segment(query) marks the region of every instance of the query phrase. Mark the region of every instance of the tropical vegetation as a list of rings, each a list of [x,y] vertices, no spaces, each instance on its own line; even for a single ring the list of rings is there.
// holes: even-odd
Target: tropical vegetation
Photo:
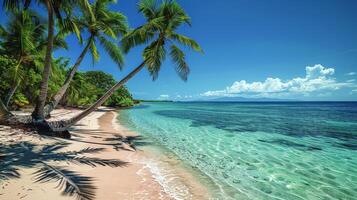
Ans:
[[[166,57],[167,52],[174,63],[175,69],[182,80],[186,81],[190,71],[185,59],[185,54],[179,46],[187,46],[196,51],[202,52],[200,46],[193,40],[175,31],[183,24],[191,25],[190,18],[177,2],[171,0],[163,1],[160,5],[154,0],[141,0],[138,5],[139,12],[143,14],[146,21],[142,26],[128,31],[126,17],[119,12],[109,10],[108,4],[116,2],[112,0],[97,0],[93,2],[82,0],[75,1],[71,0],[54,1],[50,0],[40,0],[35,3],[30,0],[3,0],[3,8],[12,14],[8,26],[0,28],[1,50],[3,57],[5,70],[1,75],[4,79],[2,96],[6,96],[0,104],[1,120],[13,124],[24,123],[35,128],[51,132],[60,132],[64,131],[108,101],[108,105],[130,106],[130,95],[122,94],[124,84],[144,68],[148,70],[153,80],[157,79],[162,64]],[[122,52],[127,53],[133,48],[140,45],[146,45],[142,53],[142,62],[120,81],[109,87],[103,93],[103,88],[91,89],[94,84],[86,77],[94,74],[77,72],[82,60],[89,50],[94,61],[98,60],[99,56],[97,48],[97,41],[121,69],[124,61]],[[57,48],[67,48],[65,37],[72,33],[76,35],[81,45],[83,42],[83,29],[87,32],[88,37],[82,51],[71,68],[62,65],[68,65],[68,61],[64,62],[62,58],[53,58],[53,51]],[[71,119],[58,123],[49,124],[45,119],[60,101],[66,105],[86,105],[93,103],[86,110]],[[32,103],[34,107],[32,115],[27,117],[17,116],[11,113],[9,107],[10,102],[20,107]],[[42,4],[47,10],[47,22],[36,13],[29,8],[34,7],[38,4]],[[27,95],[19,89],[28,87],[31,83],[33,93]],[[20,86],[20,82],[26,78],[31,80]],[[101,95],[94,103],[95,95],[93,91]],[[120,39],[120,47],[114,43]],[[64,79],[62,73],[66,74]]]
[[[201,47],[192,39],[175,31],[184,24],[191,26],[190,18],[179,4],[173,0],[165,0],[159,3],[155,0],[141,0],[138,4],[138,9],[145,19],[145,23],[137,28],[129,28],[126,16],[119,12],[112,10],[110,6],[116,0],[3,0],[3,9],[7,14],[8,18],[7,23],[0,26],[0,124],[33,130],[41,134],[66,137],[70,137],[69,128],[101,106],[125,107],[132,106],[135,102],[125,85],[128,81],[143,69],[147,69],[153,80],[157,79],[164,60],[168,57],[172,60],[174,68],[181,79],[186,81],[190,71],[185,54],[181,47],[187,47],[198,52],[202,52]],[[26,157],[26,164],[41,167],[35,174],[36,182],[58,181],[60,190],[69,195],[75,195],[80,199],[94,199],[94,193],[90,178],[81,176],[73,171],[51,165],[47,154],[56,155],[54,159],[93,166],[100,165],[115,167],[125,164],[117,160],[110,160],[75,156],[85,153],[93,153],[99,151],[95,149],[84,149],[77,152],[54,153],[64,146],[62,145],[45,147],[37,156]],[[80,67],[85,56],[90,53],[94,65],[99,58],[99,49],[103,49],[120,71],[124,66],[124,55],[137,46],[144,47],[141,58],[137,58],[139,64],[120,80],[116,81],[112,75],[99,71],[79,71]],[[61,121],[47,121],[51,113],[58,105],[85,108],[82,112],[72,118]],[[0,180],[19,176],[17,170],[14,166],[23,166],[21,158],[15,159],[8,157],[7,165],[0,167]],[[68,35],[75,35],[82,52],[71,52],[76,57],[55,57],[53,52],[59,49],[73,49],[66,43]],[[11,111],[25,108],[32,111],[32,115],[18,115]],[[133,143],[130,138],[121,138],[121,143]],[[32,146],[28,146],[26,151],[31,150]],[[46,16],[40,15],[46,12]],[[74,64],[70,65],[73,60]]]
[[[87,71],[85,72],[79,72],[75,73],[73,80],[63,97],[59,103],[62,106],[66,107],[66,106],[83,108],[92,104],[110,88],[116,81],[112,75],[99,71]],[[19,84],[7,106],[11,110],[16,110],[29,108],[33,107],[36,100],[39,94],[38,88],[41,80],[41,73],[40,68],[33,68],[23,65],[21,82],[26,83],[27,84]],[[48,101],[55,96],[65,80],[67,75],[71,69],[68,67],[69,60],[61,57],[53,60],[51,78],[49,82],[48,97],[49,95]],[[8,93],[12,88],[12,81],[14,80],[13,71],[17,65],[15,60],[5,55],[0,55],[0,71],[2,72],[0,75],[0,99],[8,99]],[[118,107],[129,107],[134,105],[133,97],[125,86],[123,86],[110,97],[104,104],[105,106]]]

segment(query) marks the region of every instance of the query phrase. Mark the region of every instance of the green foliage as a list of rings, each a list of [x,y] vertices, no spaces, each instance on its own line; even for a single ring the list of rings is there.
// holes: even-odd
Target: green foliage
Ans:
[[[106,102],[104,105],[115,107],[129,107],[134,105],[135,104],[133,100],[131,95],[125,87],[122,87],[114,93]]]
[[[185,59],[185,53],[176,45],[188,47],[198,52],[203,52],[200,46],[193,39],[175,32],[183,24],[191,25],[191,19],[177,2],[173,0],[163,0],[161,4],[157,3],[157,0],[141,0],[138,5],[138,9],[142,13],[146,20],[145,25],[139,27],[126,34],[122,40],[122,44],[124,52],[128,52],[133,47],[144,44],[148,44],[142,53],[145,64],[153,80],[156,80],[162,64],[166,57],[167,51],[169,49],[169,56],[175,65],[175,69],[177,73],[182,80],[186,81],[190,71]]]
[[[13,102],[14,100],[14,105],[17,107],[23,107],[27,105],[29,105],[30,102],[29,101],[26,96],[22,93],[16,93],[13,99],[14,99]]]
[[[105,72],[99,71],[90,71],[85,73],[86,83],[87,83],[91,84],[99,98],[101,96],[115,84],[116,82],[112,75],[104,73]],[[131,95],[127,89],[125,87],[121,87],[106,101],[104,105],[108,106],[117,107],[125,107],[132,106],[134,103],[133,99]]]
[[[79,72],[75,74],[74,78],[69,87],[61,103],[62,105],[75,106],[87,106],[92,104],[106,92],[110,88],[115,84],[115,80],[112,75],[105,73],[101,71],[89,71],[87,72]],[[112,97],[107,100],[104,105],[108,106],[117,107],[128,107],[134,105],[134,101],[131,95],[128,90],[124,87],[122,87],[112,95]]]
[[[61,103],[64,106],[71,106],[75,107],[80,106],[87,106],[92,104],[100,97],[111,87],[115,84],[115,80],[112,75],[99,71],[89,71],[87,72],[80,72],[76,73],[74,78]],[[23,80],[10,103],[11,107],[15,109],[31,105],[33,105],[39,94],[39,87],[41,79],[42,68],[29,68],[25,72]],[[62,85],[68,71],[69,60],[61,57],[53,60],[51,78],[49,83],[48,100],[54,95]],[[13,78],[11,71],[16,65],[17,61],[5,55],[0,55],[0,71],[4,73],[0,73],[0,98],[4,99],[10,89]],[[124,87],[122,87],[112,95],[112,96],[105,104],[106,106],[121,107],[126,107],[134,105],[134,101],[128,90]]]
[[[0,93],[0,97],[4,97],[6,94],[8,89],[9,89],[12,82],[12,78],[10,73],[10,69],[14,66],[16,65],[16,60],[4,55],[0,55]]]

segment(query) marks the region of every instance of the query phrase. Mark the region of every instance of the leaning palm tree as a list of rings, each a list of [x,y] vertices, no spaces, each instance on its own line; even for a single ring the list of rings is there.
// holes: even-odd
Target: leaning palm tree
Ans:
[[[32,114],[33,122],[37,124],[40,124],[44,122],[44,108],[48,90],[48,86],[51,68],[52,53],[53,49],[53,44],[55,33],[55,15],[59,19],[60,23],[66,24],[73,28],[76,32],[78,36],[79,33],[78,28],[75,27],[75,23],[71,22],[71,14],[73,9],[77,5],[88,12],[92,15],[92,12],[88,0],[37,0],[36,2],[43,4],[46,7],[48,20],[47,37],[47,43],[45,56],[44,61],[44,67],[42,76],[42,80],[40,86],[40,94],[38,97],[35,108]],[[25,10],[30,6],[33,1],[31,0],[4,0],[3,5],[6,10],[15,11],[21,9],[21,5]],[[65,12],[68,18],[63,19],[62,16]],[[65,21],[66,23],[62,23]]]
[[[91,15],[87,12],[83,12],[83,16],[77,21],[79,27],[86,29],[89,34],[86,44],[84,48],[71,69],[68,74],[62,86],[49,104],[46,105],[45,110],[45,116],[48,116],[52,110],[56,107],[63,97],[67,90],[83,59],[89,50],[90,50],[93,60],[93,61],[97,61],[99,59],[99,55],[97,51],[96,43],[97,39],[114,62],[122,69],[123,63],[123,56],[121,50],[115,43],[115,39],[122,35],[126,34],[128,29],[127,21],[125,16],[119,12],[110,11],[108,8],[109,4],[115,2],[115,0],[97,0],[91,5],[91,9],[93,13],[93,17],[88,16]]]
[[[183,35],[176,33],[175,30],[185,23],[190,25],[190,18],[177,2],[169,0],[163,1],[162,5],[158,5],[155,0],[141,0],[138,6],[140,11],[144,16],[147,21],[146,25],[141,26],[127,34],[122,40],[122,42],[125,52],[127,52],[133,47],[148,43],[150,44],[143,50],[143,62],[120,81],[111,88],[100,98],[92,105],[84,111],[69,120],[62,123],[55,123],[56,127],[52,126],[52,129],[56,131],[63,131],[88,115],[94,111],[100,106],[118,89],[145,67],[146,67],[154,80],[157,79],[160,68],[165,58],[167,47],[171,58],[174,62],[176,72],[185,82],[189,73],[189,68],[185,60],[185,54],[175,43],[189,47],[198,52],[202,52],[202,50],[198,44],[193,40]]]

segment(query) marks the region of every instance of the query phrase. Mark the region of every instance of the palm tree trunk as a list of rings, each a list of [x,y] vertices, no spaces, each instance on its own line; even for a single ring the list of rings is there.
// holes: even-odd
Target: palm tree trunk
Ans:
[[[70,126],[72,126],[79,121],[94,111],[100,106],[118,89],[134,76],[141,70],[145,67],[145,62],[143,62],[131,72],[111,88],[100,98],[97,101],[84,111],[75,116],[62,124],[56,124],[56,125],[61,127],[56,127],[52,126],[53,131],[63,131],[67,130]]]
[[[67,75],[65,82],[53,98],[51,102],[45,106],[44,111],[44,116],[46,117],[50,116],[49,115],[56,107],[63,97],[69,86],[82,61],[89,49],[91,43],[93,39],[93,36],[91,36],[87,44],[76,61],[70,72]]]
[[[44,108],[47,96],[49,78],[51,70],[51,60],[53,47],[54,33],[54,22],[53,9],[50,0],[46,0],[46,5],[48,13],[48,36],[47,47],[44,64],[44,69],[42,77],[42,79],[40,87],[40,94],[37,100],[35,109],[34,110],[32,114],[32,115],[34,122],[43,122],[44,120]]]
[[[14,81],[14,82],[11,88],[10,89],[10,90],[6,98],[5,102],[5,106],[8,107],[11,100],[17,89],[19,85],[19,81]]]

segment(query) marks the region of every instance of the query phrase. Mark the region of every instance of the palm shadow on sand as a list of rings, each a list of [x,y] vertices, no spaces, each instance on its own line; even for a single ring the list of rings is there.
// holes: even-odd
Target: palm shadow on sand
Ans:
[[[79,199],[91,200],[95,198],[95,191],[94,180],[90,177],[82,175],[63,166],[60,166],[56,163],[69,163],[77,165],[86,165],[92,167],[102,166],[117,167],[124,167],[129,163],[115,159],[104,159],[86,156],[83,154],[93,154],[98,153],[104,150],[103,148],[86,148],[76,151],[62,151],[70,144],[65,142],[56,142],[55,144],[38,146],[28,142],[22,142],[17,144],[7,145],[2,145],[0,151],[0,180],[6,180],[22,177],[18,170],[21,168],[34,168],[38,169],[33,174],[34,178],[34,182],[44,183],[49,182],[56,182],[57,184],[56,188],[60,190],[63,195],[73,196]]]
[[[71,133],[74,137],[68,140],[89,144],[111,146],[114,150],[118,151],[122,150],[129,151],[137,151],[139,147],[146,146],[151,144],[151,142],[144,137],[139,135],[137,136],[123,136],[119,134],[117,133],[119,132],[111,132],[100,130],[86,130],[85,133],[90,135],[90,137],[97,139],[101,139],[102,141],[97,142],[93,141],[89,141],[82,138],[85,138],[79,134],[75,134]],[[105,135],[109,135],[109,137],[105,137]]]

